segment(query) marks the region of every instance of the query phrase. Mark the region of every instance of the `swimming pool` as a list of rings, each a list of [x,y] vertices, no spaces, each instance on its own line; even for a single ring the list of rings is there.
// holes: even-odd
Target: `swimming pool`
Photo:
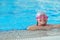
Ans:
[[[60,24],[60,11],[59,13],[60,9],[60,0],[49,0],[51,1],[45,0],[0,0],[0,30],[13,30],[17,29],[21,30],[24,29],[25,30],[28,26],[36,24],[36,21],[35,16],[38,10],[40,10],[44,12],[46,12],[46,14],[47,14],[49,18],[48,19],[48,24]]]

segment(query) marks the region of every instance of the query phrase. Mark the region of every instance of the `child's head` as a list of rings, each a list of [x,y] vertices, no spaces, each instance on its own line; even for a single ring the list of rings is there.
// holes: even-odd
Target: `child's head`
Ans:
[[[48,18],[44,12],[38,12],[36,16],[36,17],[38,24],[43,25],[47,23],[47,20]]]

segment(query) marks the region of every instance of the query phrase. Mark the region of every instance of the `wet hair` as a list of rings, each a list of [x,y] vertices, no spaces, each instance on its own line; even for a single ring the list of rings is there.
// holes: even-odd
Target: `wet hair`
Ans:
[[[36,25],[38,26],[38,21]]]

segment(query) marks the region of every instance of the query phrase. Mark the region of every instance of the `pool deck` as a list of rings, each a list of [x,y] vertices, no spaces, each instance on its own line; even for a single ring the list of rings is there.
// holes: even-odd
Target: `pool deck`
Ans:
[[[57,31],[45,30],[38,30],[34,31],[24,30],[13,30],[11,31],[6,31],[0,32],[0,40],[22,40],[28,38],[35,38],[42,37],[55,36],[60,36],[60,30],[59,32]]]

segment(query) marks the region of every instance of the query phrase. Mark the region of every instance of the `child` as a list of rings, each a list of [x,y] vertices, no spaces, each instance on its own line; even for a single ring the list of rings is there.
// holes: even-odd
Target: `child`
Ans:
[[[42,13],[38,12],[36,16],[37,22],[37,24],[32,26],[30,26],[26,29],[30,30],[34,30],[45,29],[57,28],[60,28],[60,25],[53,25],[47,24],[47,21],[48,17],[45,13],[41,12]]]

